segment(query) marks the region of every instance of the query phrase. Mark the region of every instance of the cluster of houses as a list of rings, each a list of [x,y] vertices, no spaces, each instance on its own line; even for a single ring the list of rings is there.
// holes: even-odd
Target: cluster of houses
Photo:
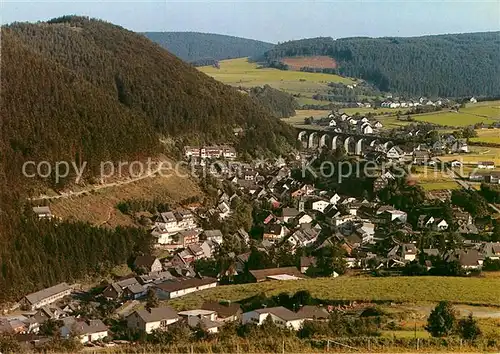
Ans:
[[[140,308],[121,314],[128,328],[150,334],[154,331],[168,330],[169,326],[178,322],[183,322],[194,329],[200,325],[209,333],[217,333],[226,323],[233,322],[244,324],[250,323],[260,325],[269,317],[273,320],[276,325],[295,330],[299,330],[305,320],[327,320],[331,309],[317,306],[303,306],[296,313],[283,307],[272,307],[260,308],[246,312],[242,311],[240,304],[227,301],[218,302],[206,301],[198,308],[181,311],[177,311],[170,307]],[[68,284],[63,283],[28,295],[21,301],[22,309],[18,314],[0,317],[0,333],[9,333],[19,335],[20,340],[25,340],[38,345],[48,342],[50,337],[40,335],[40,327],[48,320],[59,321],[57,330],[63,339],[75,335],[82,344],[99,342],[111,338],[113,334],[109,327],[101,319],[86,319],[80,315],[80,302],[73,296],[74,291]]]
[[[0,317],[0,333],[25,334],[23,335],[36,334],[40,331],[40,327],[48,320],[61,320],[60,334],[64,339],[71,334],[77,336],[81,343],[93,342],[101,340],[108,336],[108,327],[104,324],[102,320],[95,319],[87,320],[74,315],[78,313],[81,305],[70,296],[75,290],[66,283],[62,283],[52,287],[27,295],[19,302],[20,309],[16,314]],[[42,344],[49,340],[47,337],[36,341]]]
[[[137,329],[149,333],[155,330],[168,330],[168,327],[176,322],[183,321],[191,327],[197,327],[201,323],[208,333],[217,333],[223,325],[230,322],[234,322],[244,324],[250,324],[261,325],[270,317],[277,326],[294,330],[299,330],[305,320],[328,320],[329,316],[328,308],[317,306],[303,306],[296,312],[290,310],[282,306],[261,308],[246,312],[243,312],[239,304],[228,302],[205,302],[201,308],[178,312],[169,307],[145,309],[135,311],[127,317],[127,324],[130,329]]]
[[[365,134],[372,134],[383,127],[382,123],[379,121],[373,121],[366,117],[354,117],[349,115],[345,113],[339,114],[335,114],[331,113],[326,118],[318,120],[316,123],[319,125],[327,126],[331,130],[335,132],[342,133]]]
[[[192,160],[201,161],[207,159],[218,159],[222,158],[227,159],[236,159],[237,155],[235,148],[231,146],[225,145],[215,145],[211,146],[195,146],[197,147],[189,146],[184,147],[184,155],[187,160]]]
[[[390,99],[383,102],[380,105],[381,108],[409,108],[421,106],[441,106],[449,103],[449,99],[438,99],[433,101],[425,97],[421,97],[417,100],[398,100]]]

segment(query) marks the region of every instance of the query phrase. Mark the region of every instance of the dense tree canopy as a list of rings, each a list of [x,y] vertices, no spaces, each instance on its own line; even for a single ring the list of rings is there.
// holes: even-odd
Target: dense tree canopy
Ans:
[[[335,40],[328,37],[316,38],[285,42],[276,46],[265,54],[268,64],[276,66],[283,57],[325,55],[333,57],[338,63],[337,72],[343,75],[361,78],[373,83],[381,90],[413,95],[443,96],[452,97],[475,95],[497,95],[500,91],[500,69],[498,65],[500,61],[500,37],[498,32],[489,32],[485,33],[455,34],[405,38],[401,37],[373,38],[346,38]]]
[[[0,120],[0,279],[0,297],[12,297],[63,281],[72,281],[104,271],[117,264],[123,264],[134,250],[147,251],[141,231],[134,229],[103,230],[84,224],[61,223],[57,224],[27,220],[22,214],[25,198],[47,180],[23,177],[22,167],[25,161],[45,161],[53,167],[57,161],[73,162],[79,167],[86,162],[86,182],[92,181],[102,162],[134,161],[156,156],[163,151],[161,141],[174,141],[177,148],[189,143],[228,143],[249,154],[283,153],[296,141],[292,128],[282,123],[248,96],[207,76],[142,36],[105,22],[81,17],[67,16],[44,23],[17,23],[2,27],[1,93]],[[235,126],[243,129],[243,137],[233,135]],[[56,182],[49,179],[52,188]]]
[[[267,108],[268,108],[272,115],[278,118],[282,118],[294,116],[296,114],[295,111],[299,106],[295,98],[291,95],[287,93],[273,88],[268,85],[263,86],[265,87],[255,87],[249,90],[250,96],[255,99],[258,103]]]
[[[210,58],[217,60],[245,57],[262,56],[267,50],[271,49],[274,45],[270,43],[255,40],[223,35],[206,33],[190,32],[147,32],[143,34],[153,41],[157,43],[182,59],[189,62]]]

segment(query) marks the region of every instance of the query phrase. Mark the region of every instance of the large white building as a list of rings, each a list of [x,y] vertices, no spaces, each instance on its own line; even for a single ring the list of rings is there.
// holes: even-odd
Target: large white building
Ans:
[[[53,303],[61,299],[65,296],[70,295],[73,289],[66,283],[61,283],[55,286],[30,294],[26,295],[20,302],[22,307],[28,308],[31,310],[37,309],[42,307]]]
[[[251,323],[258,325],[262,325],[269,315],[276,325],[287,328],[295,330],[299,330],[301,327],[305,319],[304,317],[292,311],[280,306],[281,307],[274,307],[254,310],[249,312],[243,313],[242,318],[242,324]]]

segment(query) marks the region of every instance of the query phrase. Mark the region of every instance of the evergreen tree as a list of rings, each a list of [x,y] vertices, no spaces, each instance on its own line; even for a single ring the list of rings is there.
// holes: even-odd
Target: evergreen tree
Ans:
[[[153,308],[157,308],[159,305],[159,300],[156,293],[154,289],[150,288],[149,287],[147,294],[146,302],[146,306],[145,306],[148,311],[152,309]]]
[[[481,330],[478,325],[471,312],[467,318],[463,319],[460,320],[458,324],[458,332],[461,337],[461,338],[469,340],[474,340],[481,335]]]
[[[456,313],[453,307],[450,302],[446,301],[441,301],[431,312],[427,322],[427,326],[424,328],[434,337],[441,337],[446,336],[452,334],[456,327]]]

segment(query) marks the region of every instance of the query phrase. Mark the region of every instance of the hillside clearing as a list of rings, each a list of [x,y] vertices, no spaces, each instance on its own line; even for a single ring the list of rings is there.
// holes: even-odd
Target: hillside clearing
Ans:
[[[294,70],[299,70],[304,67],[313,68],[320,68],[318,69],[327,68],[331,68],[336,69],[337,65],[336,61],[332,58],[328,56],[303,56],[301,57],[286,57],[280,60],[281,62],[288,66],[289,69]]]
[[[272,281],[260,283],[222,286],[188,295],[181,298],[168,301],[169,305],[179,308],[197,308],[206,300],[224,300],[239,301],[256,295],[263,292],[267,295],[276,295],[282,292],[293,293],[299,290],[309,290],[313,297],[325,300],[387,301],[404,302],[432,302],[447,300],[457,303],[482,304],[496,305],[500,304],[500,289],[497,278],[431,277],[341,277],[337,278],[320,278],[292,281]]]
[[[314,100],[312,96],[318,93],[327,94],[329,88],[328,83],[332,82],[337,83],[350,84],[354,82],[352,79],[343,77],[337,75],[320,73],[312,73],[288,70],[282,70],[271,68],[262,68],[256,63],[249,62],[247,58],[240,58],[236,59],[224,60],[219,62],[220,69],[212,66],[197,67],[199,70],[219,81],[237,87],[251,88],[251,87],[268,85],[274,88],[286,92],[295,96],[300,104],[326,105],[331,102]]]
[[[166,203],[178,203],[184,199],[194,196],[200,196],[201,192],[199,188],[193,180],[174,175],[167,177],[154,177],[148,178],[122,186],[111,187],[100,191],[70,198],[62,198],[51,201],[49,205],[54,215],[63,219],[75,220],[87,222],[97,225],[105,225],[113,227],[120,225],[132,225],[133,223],[129,216],[121,213],[116,207],[118,202],[129,199],[160,200]]]

